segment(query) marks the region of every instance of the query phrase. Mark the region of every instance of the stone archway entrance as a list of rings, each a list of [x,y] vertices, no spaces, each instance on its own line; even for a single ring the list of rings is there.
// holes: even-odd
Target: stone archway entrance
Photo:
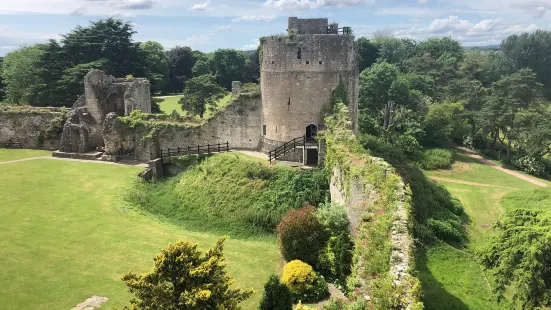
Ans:
[[[118,94],[116,93],[112,93],[107,99],[105,105],[105,115],[106,115],[111,112],[115,112],[116,114],[120,116],[124,116],[125,113],[124,108],[124,101],[122,97]]]
[[[315,139],[315,138],[317,134],[318,129],[316,125],[314,124],[309,124],[306,128],[306,134],[305,138],[310,140]]]

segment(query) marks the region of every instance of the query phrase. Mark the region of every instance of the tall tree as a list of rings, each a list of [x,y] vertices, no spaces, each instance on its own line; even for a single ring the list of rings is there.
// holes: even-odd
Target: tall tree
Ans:
[[[2,102],[4,100],[5,96],[5,85],[3,81],[2,75],[2,71],[3,57],[0,57],[0,102]]]
[[[3,80],[6,85],[6,99],[9,104],[19,105],[30,104],[33,99],[33,91],[40,81],[38,74],[38,70],[40,63],[40,59],[43,52],[43,45],[34,45],[32,46],[27,46],[9,53],[4,57],[2,67],[2,74]]]
[[[365,37],[362,37],[357,40],[358,46],[358,53],[360,57],[359,66],[359,71],[361,72],[365,69],[369,67],[376,62],[379,55],[379,50],[375,44]]]
[[[407,38],[398,38],[387,35],[378,35],[374,36],[373,43],[379,50],[379,59],[393,65],[397,66],[400,70],[405,71],[407,65],[405,62],[416,53],[417,44],[414,40]]]
[[[524,68],[530,68],[536,73],[537,81],[544,85],[544,94],[547,98],[551,98],[551,57],[548,56],[551,55],[551,31],[538,30],[532,33],[524,33],[520,35],[512,35],[501,42],[501,49],[505,57],[509,59],[514,69],[517,70]]]
[[[251,52],[247,53],[246,58],[246,65],[244,79],[245,82],[249,82],[258,83],[260,78],[260,66],[259,53],[260,45],[257,49]]]
[[[151,92],[155,93],[159,92],[166,93],[169,86],[169,65],[167,56],[161,44],[153,41],[147,41],[147,42],[140,44],[140,49],[143,54],[146,70],[146,76],[149,80],[151,84]]]
[[[187,79],[191,78],[192,74],[192,69],[195,62],[194,57],[194,53],[190,47],[184,47],[177,46],[167,51],[167,55],[169,64],[170,72],[169,71],[170,87],[171,91],[175,93],[179,93],[183,92],[185,83]]]
[[[217,84],[214,75],[200,75],[202,76],[191,78],[188,82],[183,96],[180,100],[180,104],[182,104],[183,110],[188,111],[203,118],[204,114],[206,111],[206,105],[209,104],[214,105],[218,99],[220,99],[225,93],[224,88]]]
[[[194,65],[192,69],[192,77],[196,77],[207,74],[214,74],[212,62],[212,54],[202,54],[197,60]]]
[[[214,52],[212,60],[212,63],[217,83],[229,90],[231,90],[232,81],[243,81],[245,74],[245,70],[246,58],[243,52],[235,49],[219,49]]]

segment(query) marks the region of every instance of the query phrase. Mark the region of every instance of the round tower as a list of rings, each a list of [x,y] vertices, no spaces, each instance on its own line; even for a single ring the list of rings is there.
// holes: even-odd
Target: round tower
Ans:
[[[329,25],[327,19],[300,19],[290,16],[288,35],[266,37],[262,39],[261,85],[263,114],[262,133],[264,137],[264,149],[268,149],[274,145],[304,136],[311,138],[320,130],[324,128],[324,114],[329,111],[334,90],[342,83],[347,91],[351,121],[355,132],[357,127],[358,87],[358,66],[357,45],[352,35],[347,34],[349,29],[339,30],[337,23]]]

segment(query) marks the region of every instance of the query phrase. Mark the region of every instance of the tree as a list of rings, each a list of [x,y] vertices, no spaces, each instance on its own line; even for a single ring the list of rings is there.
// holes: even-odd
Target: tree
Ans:
[[[2,75],[3,81],[6,85],[5,89],[7,102],[11,104],[18,105],[30,104],[32,100],[33,90],[40,81],[38,73],[40,58],[43,53],[43,45],[34,45],[32,46],[26,46],[9,53],[4,57],[2,67]]]
[[[538,30],[532,33],[524,33],[520,35],[512,35],[501,42],[501,49],[504,55],[510,62],[514,70],[519,70],[525,68],[530,68],[535,72],[537,81],[544,85],[544,95],[551,100],[551,57],[543,56],[551,54],[551,31]]]
[[[425,122],[426,140],[426,144],[438,145],[444,144],[448,139],[452,138],[459,139],[463,136],[465,129],[463,122],[463,116],[464,108],[462,103],[457,102],[455,103],[441,103],[430,106]]]
[[[180,100],[181,105],[182,103],[183,110],[188,111],[194,114],[198,114],[203,119],[207,104],[213,104],[225,94],[224,88],[217,84],[214,75],[203,75],[201,76],[192,78],[188,82],[183,96]]]
[[[441,57],[446,54],[450,57],[452,57],[462,61],[464,53],[463,48],[459,42],[454,40],[450,37],[444,37],[442,38],[431,38],[425,41],[422,41],[417,47],[416,51],[418,55],[428,54],[437,59]]]
[[[506,219],[497,225],[498,233],[482,254],[482,262],[485,267],[491,270],[496,283],[493,289],[499,299],[503,299],[506,291],[513,287],[513,302],[519,303],[522,309],[530,309],[551,307],[551,211],[538,211],[522,209],[518,209],[507,214]]]
[[[275,275],[271,275],[268,280],[264,286],[264,293],[260,303],[259,310],[293,310],[293,298],[291,293],[289,289],[285,284],[281,283],[280,279]]]
[[[407,65],[405,64],[406,60],[413,56],[416,52],[416,48],[417,44],[414,40],[407,38],[396,38],[391,36],[385,35],[380,36],[374,36],[373,43],[379,50],[379,57],[380,61],[386,62],[392,64],[401,69],[405,69]]]
[[[2,74],[2,69],[3,57],[0,57],[0,104],[4,99],[6,94],[5,93],[5,85],[3,81]]]
[[[212,60],[212,64],[217,83],[229,90],[231,90],[232,81],[243,81],[245,74],[245,70],[246,58],[243,52],[235,49],[219,49],[214,52]]]
[[[167,51],[167,56],[169,65],[169,69],[170,89],[173,93],[180,93],[184,91],[184,84],[187,79],[191,78],[192,74],[192,69],[195,63],[194,57],[195,53],[188,47],[183,47],[177,46]]]
[[[364,37],[362,37],[357,40],[358,46],[358,53],[360,57],[359,66],[359,71],[361,72],[365,69],[369,67],[376,62],[379,55],[379,51],[376,45],[374,44],[368,39]]]
[[[192,75],[193,77],[197,77],[202,75],[213,74],[214,72],[212,69],[212,55],[208,54],[205,54],[198,58],[198,59],[192,69]]]
[[[168,58],[161,44],[153,41],[147,41],[147,42],[140,44],[140,50],[143,54],[146,70],[146,76],[150,82],[151,86],[151,93],[166,93],[169,86],[169,69]]]
[[[249,53],[247,53],[246,57],[246,66],[245,70],[244,81],[247,82],[258,83],[260,78],[260,64],[259,55],[260,45],[257,49]]]
[[[212,249],[207,252],[203,253],[197,249],[197,244],[192,242],[180,241],[170,245],[154,258],[155,265],[152,271],[139,276],[131,272],[126,273],[122,278],[135,298],[130,301],[132,309],[240,309],[238,304],[251,296],[253,290],[243,290],[230,288],[234,280],[226,274],[223,252],[223,246],[224,238],[220,238]]]

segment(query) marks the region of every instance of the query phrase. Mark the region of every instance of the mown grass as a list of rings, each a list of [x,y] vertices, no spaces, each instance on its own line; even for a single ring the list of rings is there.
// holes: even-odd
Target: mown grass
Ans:
[[[0,148],[0,162],[8,161],[27,158],[46,156],[51,156],[52,152],[50,151],[42,150],[20,149],[10,149]]]
[[[206,232],[226,233],[234,237],[244,238],[266,236],[273,238],[274,229],[285,212],[292,208],[299,208],[305,203],[319,204],[328,197],[328,183],[323,170],[299,170],[281,165],[271,166],[265,161],[238,153],[223,153],[206,158],[177,176],[152,183],[137,181],[127,195],[127,200],[142,209],[162,217],[187,229]]]
[[[164,101],[160,102],[159,105],[162,112],[166,114],[171,114],[174,110],[182,116],[186,116],[187,112],[182,110],[182,107],[179,101],[184,95],[178,95],[162,98]],[[225,108],[230,102],[232,98],[231,92],[217,102],[215,106],[208,104],[204,115],[204,119],[210,119],[218,111]],[[195,116],[198,121],[200,120],[199,116]]]
[[[0,274],[0,303],[2,309],[69,309],[93,295],[109,297],[109,301],[102,308],[122,307],[131,297],[120,278],[122,274],[130,270],[140,273],[150,270],[153,266],[153,256],[170,243],[183,239],[197,242],[202,249],[211,248],[220,234],[213,234],[194,232],[158,220],[144,212],[134,209],[121,198],[124,191],[129,188],[141,168],[119,165],[110,165],[41,159],[0,165]],[[263,284],[270,274],[279,270],[279,254],[275,240],[248,241],[231,239],[225,242],[225,254],[229,274],[235,278],[237,286],[245,288],[252,287],[258,292],[241,306],[245,309],[255,309],[262,294]]]
[[[423,288],[425,309],[503,309],[508,305],[497,303],[491,294],[492,278],[484,270],[476,257],[476,253],[487,246],[495,232],[491,225],[501,219],[507,210],[521,206],[530,205],[530,200],[535,201],[534,205],[542,205],[551,202],[551,193],[543,189],[533,190],[537,186],[491,167],[480,163],[459,152],[452,169],[426,172],[427,175],[449,179],[450,181],[439,181],[448,191],[461,200],[469,220],[465,225],[467,231],[468,241],[461,247],[454,247],[441,243],[433,244],[427,247],[425,252],[421,252],[418,262]],[[480,185],[459,184],[451,181],[479,183]],[[538,194],[546,198],[541,201],[535,198]]]

